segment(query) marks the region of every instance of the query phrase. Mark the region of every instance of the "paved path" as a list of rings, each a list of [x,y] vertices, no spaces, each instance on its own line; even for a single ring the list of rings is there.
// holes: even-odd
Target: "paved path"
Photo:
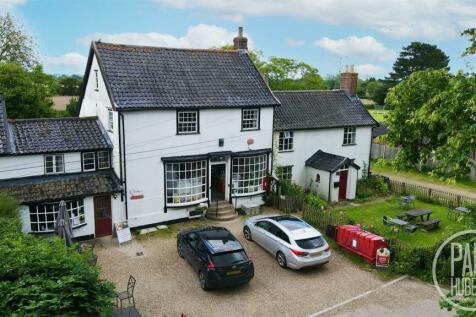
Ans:
[[[399,181],[422,186],[431,188],[437,190],[453,193],[457,195],[462,195],[473,198],[476,198],[476,193],[469,190],[461,189],[443,185],[414,179],[403,176],[399,176],[392,173],[380,172],[377,173],[388,177],[393,180]]]
[[[383,280],[373,273],[363,269],[353,263],[339,252],[334,251],[332,261],[323,267],[299,271],[281,269],[274,258],[254,243],[244,240],[241,231],[241,218],[232,221],[219,224],[228,227],[242,243],[249,254],[253,257],[255,265],[255,277],[249,284],[236,288],[205,292],[200,289],[197,275],[186,261],[178,257],[175,238],[161,238],[155,237],[119,246],[109,239],[102,240],[96,251],[99,257],[98,262],[102,267],[102,277],[114,282],[118,289],[125,289],[129,273],[137,278],[135,296],[138,310],[144,317],[153,316],[179,316],[183,312],[187,317],[200,316],[337,316],[415,316],[448,317],[452,315],[438,307],[438,296],[436,290],[426,284],[405,277],[392,280]],[[143,252],[142,256],[137,256],[136,252]]]

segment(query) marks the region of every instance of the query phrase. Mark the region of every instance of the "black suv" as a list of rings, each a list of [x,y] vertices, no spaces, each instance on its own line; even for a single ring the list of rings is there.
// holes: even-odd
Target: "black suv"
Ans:
[[[177,236],[177,249],[179,256],[186,259],[199,274],[200,285],[202,289],[206,290],[210,288],[215,288],[232,286],[249,282],[254,277],[254,266],[251,257],[247,256],[246,252],[240,243],[226,228],[218,227],[206,227],[204,228],[192,229],[179,232]]]

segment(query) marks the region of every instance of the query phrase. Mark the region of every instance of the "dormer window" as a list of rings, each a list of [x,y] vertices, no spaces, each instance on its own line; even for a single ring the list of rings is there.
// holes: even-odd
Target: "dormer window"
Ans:
[[[45,166],[45,174],[53,174],[64,173],[64,155],[62,154],[53,154],[51,155],[46,155],[44,156]]]
[[[192,111],[177,111],[177,134],[195,134],[199,133],[199,113],[196,109]]]
[[[242,130],[244,131],[255,130],[259,130],[259,127],[260,113],[259,109],[242,109]]]

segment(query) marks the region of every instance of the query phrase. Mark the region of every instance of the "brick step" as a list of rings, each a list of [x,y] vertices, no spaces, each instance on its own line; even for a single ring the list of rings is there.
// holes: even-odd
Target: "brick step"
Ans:
[[[208,219],[216,221],[227,221],[235,219],[239,217],[240,216],[235,213],[231,214],[231,215],[224,216],[214,217],[216,216],[212,214],[214,213],[207,213],[206,216]]]

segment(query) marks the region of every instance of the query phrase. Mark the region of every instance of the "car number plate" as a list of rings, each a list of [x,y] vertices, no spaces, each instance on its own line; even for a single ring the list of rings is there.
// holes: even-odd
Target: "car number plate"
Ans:
[[[237,275],[241,273],[241,271],[239,270],[235,270],[237,271],[232,271],[226,272],[226,275],[230,276],[235,275]]]
[[[316,257],[322,255],[322,251],[320,252],[312,253],[311,256]]]

